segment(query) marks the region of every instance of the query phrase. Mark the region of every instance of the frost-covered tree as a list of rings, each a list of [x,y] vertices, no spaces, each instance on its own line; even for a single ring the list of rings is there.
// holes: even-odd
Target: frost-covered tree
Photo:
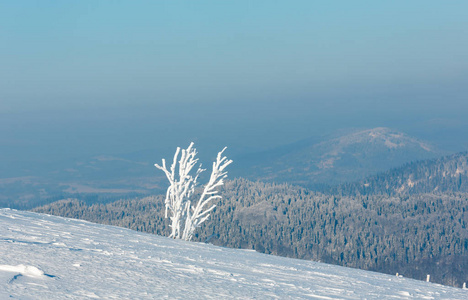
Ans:
[[[224,180],[227,176],[225,169],[233,161],[227,159],[223,154],[226,148],[219,152],[216,160],[213,164],[211,175],[209,181],[203,188],[201,195],[198,199],[193,199],[194,193],[197,186],[199,175],[206,169],[201,169],[201,163],[193,176],[192,170],[198,161],[196,149],[193,147],[194,143],[192,142],[187,149],[181,149],[177,147],[170,170],[167,169],[165,159],[162,159],[162,166],[155,164],[156,167],[164,172],[170,184],[166,192],[165,205],[165,217],[170,216],[171,224],[171,233],[169,237],[176,239],[192,240],[195,229],[210,217],[210,212],[217,206],[209,202],[222,197],[218,193],[217,188],[224,184]]]

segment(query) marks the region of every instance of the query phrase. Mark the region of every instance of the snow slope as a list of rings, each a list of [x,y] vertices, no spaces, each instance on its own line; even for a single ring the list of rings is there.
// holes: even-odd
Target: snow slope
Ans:
[[[95,224],[84,221],[0,208],[0,299],[136,299],[178,298],[183,299],[231,298],[246,299],[288,299],[292,298],[329,299],[468,299],[468,291],[410,279],[307,261],[270,256],[250,251],[222,248],[206,244],[185,242],[110,226]]]

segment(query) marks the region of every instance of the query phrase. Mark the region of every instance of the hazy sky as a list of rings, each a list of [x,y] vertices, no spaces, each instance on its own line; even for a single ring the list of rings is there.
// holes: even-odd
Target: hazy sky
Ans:
[[[43,157],[62,157],[103,153],[122,153],[159,146],[176,146],[194,140],[217,146],[227,144],[239,152],[275,146],[340,128],[389,126],[425,137],[438,134],[441,142],[448,132],[467,134],[468,90],[468,1],[134,1],[0,1],[0,145],[0,159]],[[468,148],[467,135],[459,138]]]

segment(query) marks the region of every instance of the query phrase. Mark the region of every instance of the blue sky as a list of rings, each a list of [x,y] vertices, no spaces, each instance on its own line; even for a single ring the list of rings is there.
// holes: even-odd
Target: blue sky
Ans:
[[[75,1],[3,1],[0,5],[0,54],[2,58],[1,84],[2,110],[48,109],[54,107],[129,105],[136,102],[146,104],[163,101],[233,101],[252,97],[256,100],[273,98],[280,93],[284,97],[328,92],[353,87],[372,89],[391,88],[400,85],[429,85],[438,84],[445,86],[466,80],[468,65],[468,3],[464,1],[281,1]]]
[[[387,126],[428,136],[438,127],[466,133],[465,113],[468,109],[468,1],[61,1],[44,1],[1,1],[0,7],[0,132],[3,137],[0,144],[4,152],[27,148],[43,154],[55,146],[60,155],[115,151],[118,146],[121,152],[153,147],[162,143],[173,145],[183,144],[192,139],[251,150],[278,145],[339,128]]]

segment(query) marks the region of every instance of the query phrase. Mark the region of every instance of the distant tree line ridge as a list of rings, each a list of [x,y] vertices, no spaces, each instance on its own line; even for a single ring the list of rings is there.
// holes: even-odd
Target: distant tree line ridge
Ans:
[[[321,191],[332,194],[351,195],[367,195],[380,194],[384,195],[409,194],[451,192],[461,192],[468,193],[468,152],[463,152],[439,158],[413,162],[407,164],[401,167],[390,170],[364,179],[357,182],[343,184],[331,187],[323,187]]]

